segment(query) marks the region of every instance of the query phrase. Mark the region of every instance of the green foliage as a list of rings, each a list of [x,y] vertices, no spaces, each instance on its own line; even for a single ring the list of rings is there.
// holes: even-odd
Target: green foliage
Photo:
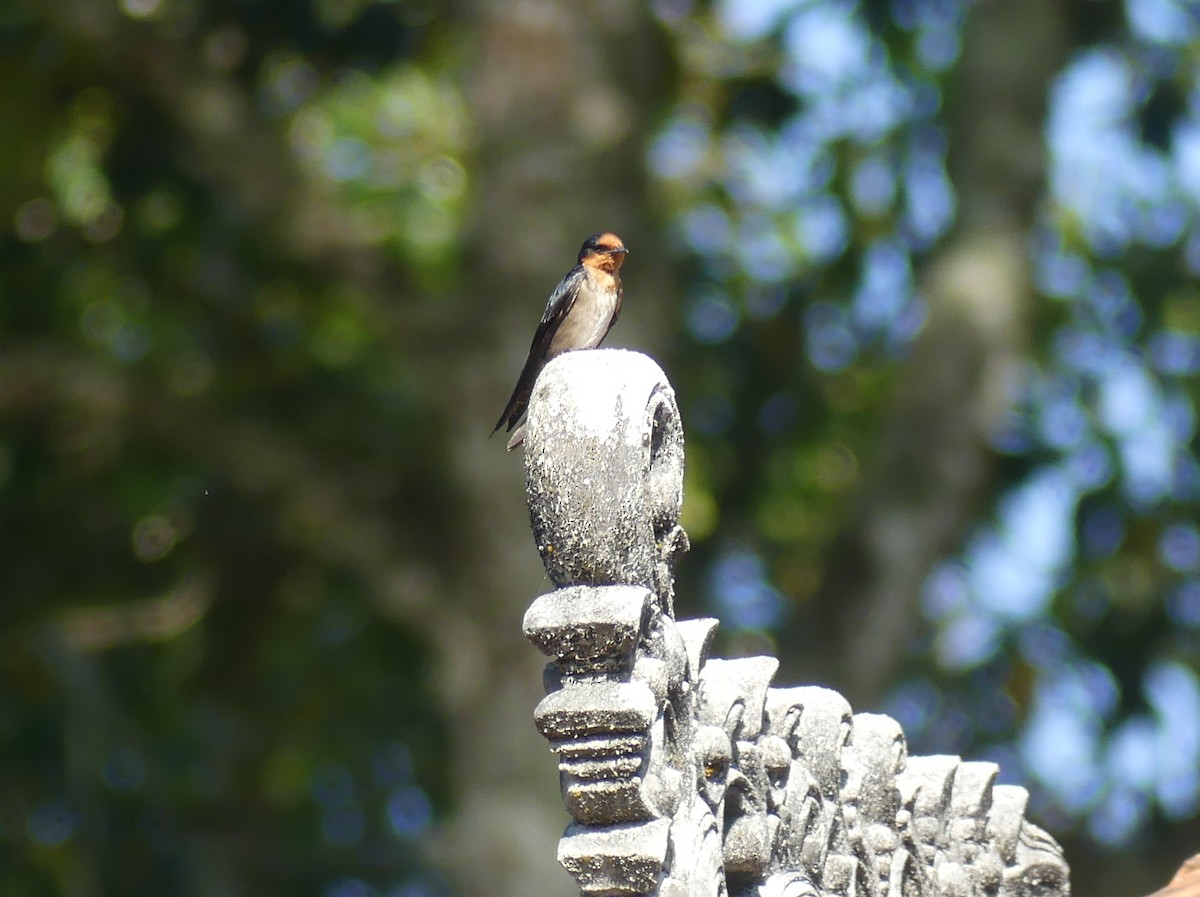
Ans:
[[[396,347],[407,339],[403,317],[374,280],[402,261],[408,283],[438,284],[450,276],[465,205],[466,114],[444,68],[401,56],[380,76],[317,69],[321,42],[333,52],[363,9],[321,8],[322,36],[289,45],[232,19],[207,21],[195,10],[126,4],[126,12],[153,11],[140,23],[103,3],[71,13],[42,10],[13,15],[4,23],[5,71],[29,90],[6,91],[3,196],[2,410],[3,551],[0,890],[7,894],[270,891],[321,894],[343,877],[367,875],[385,885],[428,875],[411,846],[432,823],[430,801],[445,799],[444,730],[428,691],[429,648],[382,606],[383,558],[367,558],[379,527],[398,539],[391,565],[421,554],[421,535],[402,542],[405,518],[439,478],[420,457],[428,448],[410,363]],[[377,251],[369,276],[344,256]],[[288,19],[291,7],[258,11]],[[244,152],[223,159],[227,142]]]
[[[859,707],[897,714],[917,749],[991,756],[1032,785],[1046,821],[1113,845],[1176,832],[1195,816],[1194,715],[1167,706],[1193,697],[1200,625],[1195,414],[1200,327],[1195,159],[1195,25],[1182,3],[966,4],[925,0],[636,5],[440,5],[416,0],[27,1],[0,10],[0,415],[0,894],[437,894],[447,889],[426,857],[432,827],[487,802],[461,775],[490,750],[514,792],[531,791],[484,705],[489,688],[518,705],[510,653],[520,620],[505,601],[523,562],[537,588],[536,554],[499,503],[520,505],[518,464],[484,439],[510,374],[492,354],[525,345],[548,288],[587,232],[613,227],[630,241],[626,312],[613,340],[663,352],[689,431],[684,522],[694,547],[680,568],[680,612],[721,615],[727,652],[777,650],[787,671],[849,691]],[[1117,95],[1063,124],[1072,83]],[[1146,433],[1170,462],[1145,475]],[[636,320],[680,321],[673,332],[637,331]],[[1153,771],[1136,762],[1166,744]]]

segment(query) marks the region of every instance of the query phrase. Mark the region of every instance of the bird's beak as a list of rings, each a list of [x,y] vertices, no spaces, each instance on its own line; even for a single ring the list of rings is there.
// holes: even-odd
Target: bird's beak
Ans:
[[[624,255],[628,255],[629,251],[626,247],[621,247],[616,249],[610,250],[610,253],[615,253]]]

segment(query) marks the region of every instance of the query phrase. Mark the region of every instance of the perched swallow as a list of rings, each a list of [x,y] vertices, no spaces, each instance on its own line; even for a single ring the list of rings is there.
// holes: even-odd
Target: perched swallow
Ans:
[[[551,295],[532,341],[528,356],[513,392],[493,431],[493,435],[504,425],[511,432],[524,414],[536,379],[547,362],[563,352],[598,347],[619,317],[622,303],[622,286],[618,272],[628,251],[616,234],[605,232],[589,237],[581,246],[576,265],[561,280]],[[510,450],[521,442],[524,433],[518,432],[507,445]]]

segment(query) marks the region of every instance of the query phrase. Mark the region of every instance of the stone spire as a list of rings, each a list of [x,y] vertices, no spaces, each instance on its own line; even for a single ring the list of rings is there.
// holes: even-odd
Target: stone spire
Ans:
[[[533,391],[525,437],[526,489],[535,541],[555,590],[536,599],[524,618],[525,635],[550,659],[544,676],[547,695],[535,710],[536,724],[558,757],[563,798],[572,820],[559,843],[558,858],[586,895],[688,897],[1067,897],[1069,871],[1057,842],[1024,818],[1028,794],[1020,787],[995,785],[998,767],[947,756],[909,757],[900,725],[887,716],[853,712],[843,697],[828,688],[773,686],[778,661],[771,657],[709,658],[716,620],[674,620],[673,565],[689,543],[678,522],[682,501],[684,451],[681,421],[673,390],[658,365],[643,355],[615,349],[567,353],[548,363]]]

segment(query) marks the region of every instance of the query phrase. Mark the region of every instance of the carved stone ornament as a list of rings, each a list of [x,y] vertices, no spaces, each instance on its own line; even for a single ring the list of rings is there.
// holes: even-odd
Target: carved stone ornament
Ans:
[[[567,353],[548,363],[533,391],[525,437],[526,489],[535,541],[555,590],[536,599],[524,618],[525,635],[547,656],[546,696],[535,710],[535,722],[557,756],[564,801],[572,820],[559,844],[558,858],[586,895],[821,897],[1066,897],[1070,874],[1057,842],[1023,817],[1028,796],[1023,788],[995,784],[998,767],[947,756],[909,757],[900,724],[881,714],[854,713],[839,693],[820,687],[778,688],[771,684],[779,662],[770,657],[710,658],[716,620],[674,620],[672,566],[689,544],[677,521],[682,503],[684,440],[675,394],[659,366],[643,355],[617,349]]]

